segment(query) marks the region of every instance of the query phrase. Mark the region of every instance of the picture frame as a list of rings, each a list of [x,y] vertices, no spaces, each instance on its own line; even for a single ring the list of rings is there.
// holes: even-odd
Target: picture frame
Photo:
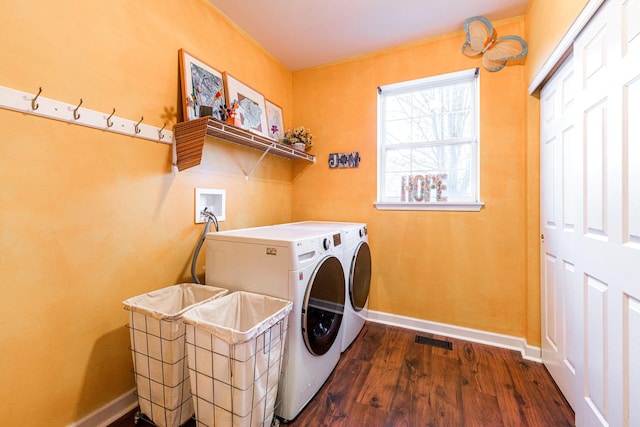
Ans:
[[[181,81],[182,104],[183,110],[183,119],[186,121],[209,115],[221,119],[221,108],[226,104],[225,87],[222,73],[190,54],[183,49],[179,50],[179,62]]]
[[[238,106],[236,114],[239,119],[235,125],[263,136],[268,137],[268,131],[264,96],[250,87],[246,85],[229,74],[230,73],[223,73],[226,87],[226,92],[230,103],[237,102]]]
[[[282,108],[265,98],[265,106],[267,123],[268,137],[278,141],[284,138],[285,128],[284,128]]]

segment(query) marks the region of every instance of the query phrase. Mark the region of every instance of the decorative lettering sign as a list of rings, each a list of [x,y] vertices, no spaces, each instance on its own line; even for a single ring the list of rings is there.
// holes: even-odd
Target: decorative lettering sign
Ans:
[[[329,154],[328,164],[330,168],[356,168],[359,166],[360,160],[359,152],[350,152],[348,153],[335,153]]]
[[[401,176],[401,202],[431,202],[435,192],[435,201],[440,202],[446,202],[447,198],[444,192],[447,188],[445,181],[449,176],[446,174],[428,174],[424,175]]]

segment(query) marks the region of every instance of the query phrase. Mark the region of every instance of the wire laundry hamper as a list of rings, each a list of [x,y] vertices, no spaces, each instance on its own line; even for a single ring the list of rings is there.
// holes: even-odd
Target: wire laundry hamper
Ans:
[[[124,308],[130,311],[128,325],[130,332],[132,356],[140,411],[136,416],[136,421],[141,417],[145,417],[159,427],[178,427],[193,417],[194,413],[186,357],[185,325],[182,320],[183,314],[192,308],[227,294],[228,290],[215,287],[189,283],[183,283],[131,298],[123,302]]]
[[[236,292],[189,310],[185,315],[188,362],[197,426],[202,427],[269,427],[273,420],[288,323],[288,315],[292,309],[292,302],[263,295],[244,292]]]

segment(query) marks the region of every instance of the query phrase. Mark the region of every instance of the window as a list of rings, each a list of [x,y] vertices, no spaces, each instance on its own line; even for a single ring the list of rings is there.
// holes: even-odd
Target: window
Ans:
[[[479,143],[478,138],[479,94],[477,69],[465,71],[384,86],[379,88],[378,107],[378,201],[375,206],[379,209],[416,210],[479,210],[483,204],[479,202]]]

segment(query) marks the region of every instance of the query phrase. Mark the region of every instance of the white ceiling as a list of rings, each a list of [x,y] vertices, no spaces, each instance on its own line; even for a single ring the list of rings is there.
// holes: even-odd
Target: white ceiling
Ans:
[[[462,29],[464,20],[472,16],[481,15],[493,21],[523,14],[530,0],[208,0],[288,68],[293,71],[341,60],[441,34]]]

